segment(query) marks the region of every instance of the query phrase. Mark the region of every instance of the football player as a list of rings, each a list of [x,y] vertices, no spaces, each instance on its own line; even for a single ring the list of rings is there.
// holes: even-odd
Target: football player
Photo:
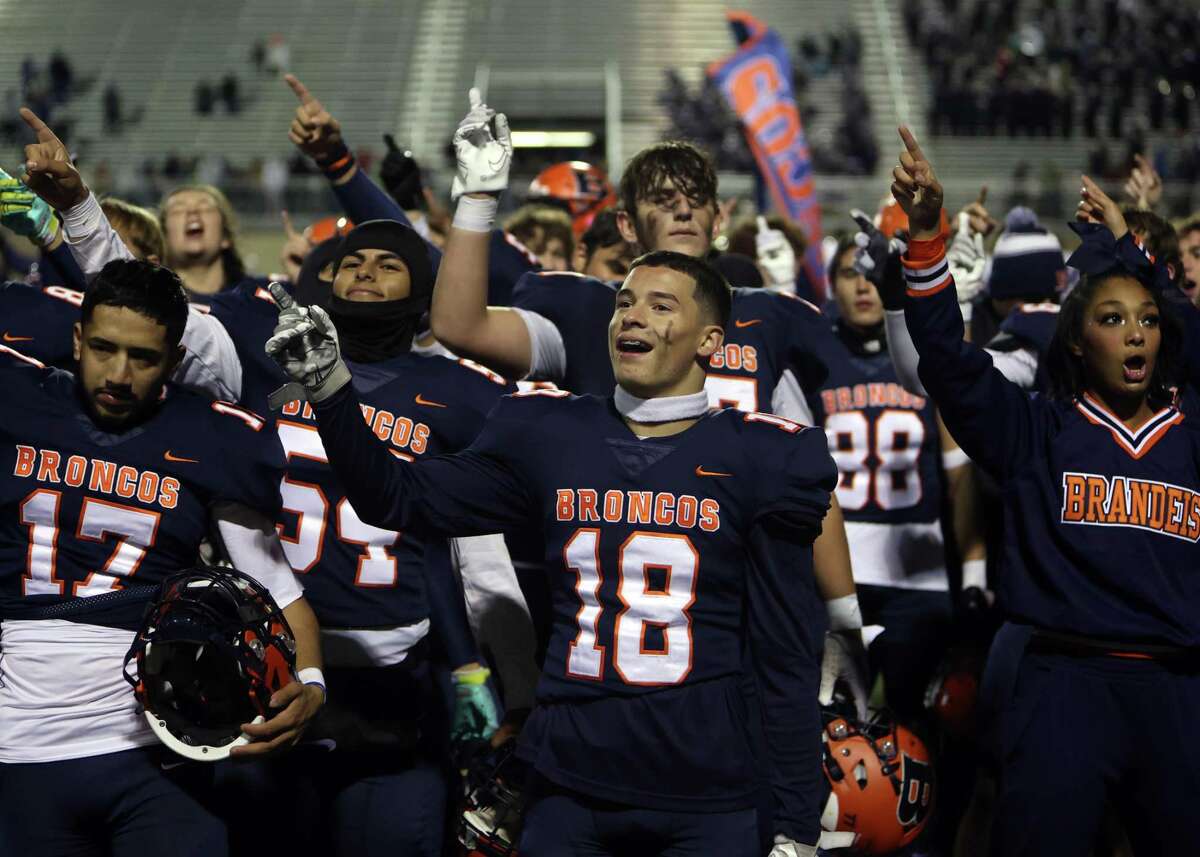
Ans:
[[[4,648],[0,705],[0,851],[15,854],[64,855],[99,852],[212,855],[226,853],[225,825],[211,813],[200,774],[164,760],[120,670],[143,606],[126,587],[153,583],[197,561],[200,544],[214,528],[230,561],[268,586],[296,635],[298,677],[272,701],[282,711],[271,720],[242,728],[257,741],[232,752],[251,756],[292,744],[324,702],[317,624],[282,553],[273,523],[284,456],[264,420],[248,410],[164,385],[180,357],[178,345],[188,313],[182,286],[172,272],[149,263],[120,260],[105,266],[85,297],[73,335],[78,374],[48,369],[4,346],[0,360],[7,403],[0,416],[4,516],[0,520],[0,615]]]
[[[709,408],[703,366],[719,347],[731,314],[729,287],[710,265],[689,255],[660,250],[639,258],[617,294],[607,339],[618,387],[606,398],[541,389],[504,398],[466,452],[408,463],[396,462],[364,424],[333,325],[319,307],[294,307],[280,289],[280,323],[267,348],[307,391],[332,465],[364,520],[376,526],[443,535],[489,532],[540,520],[553,593],[554,625],[535,708],[521,733],[519,752],[539,778],[519,848],[521,854],[761,854],[755,807],[760,775],[773,784],[775,855],[815,855],[822,792],[817,695],[822,628],[810,550],[837,477],[822,433],[777,416]],[[465,165],[464,192],[496,190],[485,153]],[[742,690],[745,670],[755,678],[761,710],[752,720]],[[455,233],[464,229],[461,206],[444,265],[453,265]],[[761,757],[751,749],[759,737],[767,746]],[[498,115],[500,139],[508,130]]]
[[[979,348],[965,341],[938,220],[943,188],[911,132],[901,128],[904,145],[890,190],[909,215],[912,233],[904,261],[907,284],[905,315],[920,358],[920,376],[951,432],[973,461],[1002,484],[1006,538],[998,582],[999,603],[1011,620],[995,641],[1008,663],[993,656],[988,677],[1001,704],[997,722],[1001,779],[992,852],[1000,854],[1089,855],[1105,813],[1118,808],[1136,853],[1186,855],[1200,850],[1191,797],[1200,787],[1196,750],[1178,740],[1200,712],[1195,614],[1200,598],[1194,574],[1200,528],[1200,440],[1176,402],[1182,335],[1156,282],[1158,271],[1130,234],[1120,210],[1106,195],[1087,194],[1078,214],[1091,222],[1073,259],[1085,277],[1064,303],[1048,360],[1049,395],[1032,397],[1003,377]],[[1107,752],[1062,755],[1062,736]],[[1173,760],[1168,772],[1155,760],[1165,755]]]
[[[614,371],[604,344],[604,320],[611,317],[616,284],[575,274],[529,274],[517,284],[512,308],[487,306],[480,271],[485,270],[489,244],[479,238],[490,230],[498,204],[494,197],[461,196],[448,243],[456,242],[454,257],[443,260],[431,312],[432,331],[441,343],[503,373],[552,381],[576,393],[607,395],[614,385]],[[812,415],[800,388],[814,384],[826,371],[812,351],[811,341],[831,335],[818,310],[802,300],[757,289],[735,289],[728,335],[709,361],[706,384],[713,407],[734,406],[750,412],[763,408],[811,425]],[[617,223],[626,240],[645,249],[669,249],[699,257],[707,253],[717,226],[716,175],[710,162],[698,149],[683,143],[665,143],[645,149],[632,159],[621,180],[623,207]],[[817,575],[829,607],[831,627],[839,636],[827,650],[827,677],[821,696],[828,700],[833,691],[833,674],[841,675],[856,689],[855,698],[865,706],[865,690],[853,664],[861,647],[861,623],[840,514],[835,501],[815,546]],[[455,188],[467,181],[462,164],[478,162],[480,187],[493,194],[505,189],[510,153],[493,137],[488,124],[494,114],[471,90],[471,108],[454,136],[461,170]]]
[[[444,755],[445,723],[441,729],[428,636],[433,631],[452,667],[457,699],[453,729],[459,739],[484,737],[497,727],[494,705],[453,577],[445,540],[428,540],[363,523],[326,461],[310,406],[285,394],[279,401],[283,413],[270,419],[286,453],[280,533],[288,560],[305,581],[318,619],[330,677],[340,688],[337,702],[312,733],[336,741],[339,751],[318,756],[306,766],[329,812],[335,853],[350,853],[363,846],[416,854],[438,854],[442,829],[428,820],[443,815],[446,790]],[[412,229],[389,220],[355,226],[342,240],[333,261],[335,273],[329,306],[366,405],[364,417],[399,457],[412,458],[461,450],[472,440],[497,399],[514,388],[492,372],[467,362],[410,353],[413,336],[434,285],[424,243]],[[499,628],[493,614],[510,606],[523,607],[497,538],[487,550],[477,542],[454,544],[478,625],[503,668],[511,722],[516,723],[532,702],[532,635],[510,611]],[[240,356],[236,377],[245,401],[265,406],[270,392],[289,380],[262,350],[278,310],[269,291],[240,287],[213,298],[209,315],[228,330]]]
[[[845,519],[856,584],[865,622],[886,628],[872,645],[872,654],[881,672],[889,708],[909,723],[922,714],[924,690],[944,649],[951,612],[950,586],[941,514],[969,462],[942,426],[930,401],[906,392],[899,384],[889,356],[884,329],[884,309],[877,288],[854,267],[857,242],[844,238],[838,245],[831,270],[834,300],[839,313],[823,358],[831,373],[814,396],[813,411],[821,415],[831,454],[840,472],[837,494]],[[969,566],[980,577],[964,581],[964,586],[983,586],[981,562]]]

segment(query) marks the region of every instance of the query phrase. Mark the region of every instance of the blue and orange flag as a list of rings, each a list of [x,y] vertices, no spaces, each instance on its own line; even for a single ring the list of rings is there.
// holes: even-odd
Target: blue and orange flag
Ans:
[[[759,20],[744,12],[728,12],[727,17],[740,46],[734,54],[709,66],[708,75],[717,83],[727,102],[743,123],[747,139],[776,210],[804,227],[808,241],[804,264],[805,272],[818,297],[824,299],[826,292],[826,277],[821,251],[820,211],[815,191],[811,156],[794,98],[790,60],[787,48],[781,37]]]

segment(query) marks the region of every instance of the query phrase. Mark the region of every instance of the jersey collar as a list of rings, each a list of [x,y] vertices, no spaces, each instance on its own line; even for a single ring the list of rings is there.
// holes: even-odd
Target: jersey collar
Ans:
[[[1075,406],[1085,418],[1094,424],[1108,429],[1116,443],[1132,458],[1139,459],[1147,453],[1167,432],[1173,426],[1183,421],[1184,416],[1176,407],[1167,407],[1154,414],[1138,430],[1131,430],[1120,420],[1089,394],[1085,393],[1075,399]]]

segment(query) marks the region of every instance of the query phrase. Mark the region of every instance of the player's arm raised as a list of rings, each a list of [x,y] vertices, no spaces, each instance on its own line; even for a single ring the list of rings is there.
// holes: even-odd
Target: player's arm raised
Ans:
[[[933,168],[909,130],[902,127],[899,132],[905,147],[893,172],[892,194],[908,215],[912,234],[903,261],[906,282],[905,319],[919,358],[919,377],[937,406],[949,431],[972,460],[995,475],[1004,474],[1012,464],[1026,460],[1034,445],[1033,406],[1025,393],[995,370],[989,356],[980,348],[963,340],[964,324],[955,296],[954,281],[946,260],[944,221],[941,216],[943,192]]]
[[[21,108],[20,115],[38,141],[25,147],[25,174],[22,179],[26,186],[62,215],[64,239],[86,279],[91,278],[107,263],[116,259],[130,259],[135,258],[108,222],[95,197],[88,188],[73,163],[66,147],[52,130],[29,108]]]
[[[480,362],[508,377],[523,377],[530,372],[532,356],[531,336],[523,318],[513,310],[488,306],[488,251],[500,193],[507,187],[512,148],[505,114],[497,114],[481,102],[477,89],[470,90],[470,109],[453,136],[458,165],[451,195],[457,200],[457,210],[448,236],[433,295],[430,322],[435,337],[450,350]],[[496,135],[490,130],[494,120]]]
[[[350,374],[340,355],[336,330],[328,315],[319,306],[299,307],[278,283],[271,283],[271,293],[280,309],[278,324],[265,349],[301,389],[297,391],[312,403],[318,418],[318,428],[331,464],[355,509],[365,523],[397,530],[411,530],[430,537],[489,534],[525,524],[532,502],[524,480],[507,465],[507,447],[517,445],[527,426],[493,416],[468,451],[407,464],[392,456],[387,446],[369,429],[350,381]]]

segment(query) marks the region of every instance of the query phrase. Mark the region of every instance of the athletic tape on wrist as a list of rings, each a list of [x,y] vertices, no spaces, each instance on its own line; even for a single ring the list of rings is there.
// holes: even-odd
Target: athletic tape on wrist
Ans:
[[[492,231],[498,209],[498,200],[495,196],[476,197],[465,194],[459,198],[452,225],[454,228],[484,233]]]
[[[319,686],[327,698],[327,689],[324,676],[321,669],[314,667],[310,667],[299,670],[296,674],[297,679],[301,684]]]
[[[862,629],[862,618],[858,599],[856,593],[826,601],[831,631]]]

